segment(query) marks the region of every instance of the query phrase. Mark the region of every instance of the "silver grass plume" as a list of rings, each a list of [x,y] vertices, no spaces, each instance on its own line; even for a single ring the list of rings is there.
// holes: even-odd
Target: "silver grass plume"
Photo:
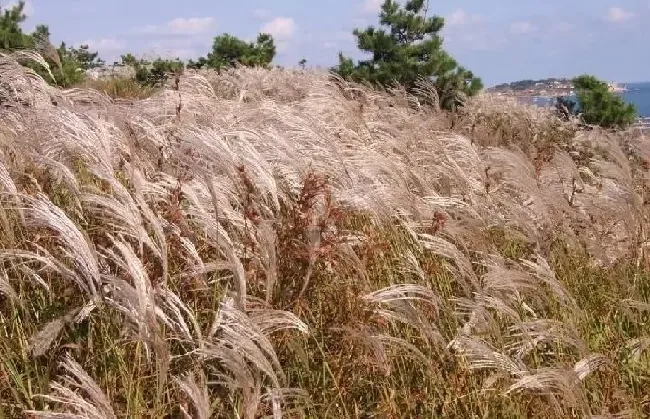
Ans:
[[[25,215],[25,222],[27,227],[36,228],[47,228],[57,233],[55,238],[61,251],[71,262],[75,270],[73,278],[77,284],[87,295],[92,297],[97,296],[100,285],[100,273],[95,251],[91,246],[84,235],[62,209],[53,204],[44,194],[40,193],[34,197],[26,195],[20,195],[21,199],[26,202]]]
[[[168,343],[165,339],[161,326],[157,320],[158,316],[163,317],[163,323],[173,323],[157,305],[155,299],[155,293],[146,269],[129,244],[109,236],[116,251],[109,249],[104,250],[105,255],[122,270],[131,281],[124,280],[112,275],[102,275],[108,293],[104,300],[124,315],[136,336],[144,345],[147,358],[151,359],[152,351],[155,356],[157,379],[157,394],[161,395],[167,380],[167,374],[170,359]]]
[[[277,356],[267,335],[279,330],[293,328],[307,333],[307,326],[292,314],[275,311],[253,310],[250,317],[239,310],[231,297],[221,303],[210,331],[205,336],[205,342],[195,351],[206,363],[216,359],[225,369],[227,374],[220,374],[217,381],[211,383],[229,388],[233,391],[241,391],[244,398],[246,417],[252,417],[260,401],[263,382],[270,381],[272,389],[278,390],[282,388],[281,382],[284,378]],[[260,372],[266,379],[260,378]]]
[[[43,67],[48,73],[52,80],[55,79],[48,64],[41,55],[34,51],[22,49],[8,53],[0,52],[0,97],[9,100],[33,106],[44,106],[51,105],[50,98],[51,87],[34,71],[18,63],[26,61],[33,62]]]
[[[64,370],[65,374],[61,377],[59,382],[51,382],[52,394],[39,396],[47,401],[59,405],[64,409],[64,413],[58,413],[50,411],[29,411],[24,412],[39,418],[51,419],[118,419],[107,397],[97,384],[75,360],[66,355],[65,359],[60,363],[60,367]]]
[[[110,236],[115,251],[111,249],[104,250],[105,255],[124,272],[129,280],[123,280],[111,275],[103,275],[104,281],[109,290],[106,300],[118,310],[124,314],[129,321],[137,335],[144,342],[149,356],[150,346],[159,340],[159,326],[156,320],[156,305],[153,288],[147,271],[129,244]]]
[[[186,419],[210,419],[212,415],[212,408],[205,376],[201,373],[197,374],[189,374],[184,377],[177,377],[175,381],[181,390],[190,400],[193,408],[192,411],[196,413],[192,416],[186,406],[180,406],[181,411]]]
[[[547,319],[541,319],[537,320],[518,323],[511,327],[509,337],[515,341],[508,346],[508,350],[512,352],[518,359],[522,359],[529,353],[536,349],[538,345],[543,343],[564,344],[577,350],[579,356],[586,356],[589,351],[587,344],[583,341],[578,332],[572,328],[569,324],[560,321]]]

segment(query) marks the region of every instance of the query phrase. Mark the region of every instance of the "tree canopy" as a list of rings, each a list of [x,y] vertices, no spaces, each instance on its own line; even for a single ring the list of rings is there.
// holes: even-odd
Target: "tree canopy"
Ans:
[[[270,34],[260,33],[255,42],[247,42],[226,33],[215,37],[211,51],[206,58],[201,57],[196,61],[191,60],[188,63],[188,68],[201,68],[205,67],[218,70],[225,68],[233,67],[237,65],[268,67],[275,57],[276,49],[273,38]]]
[[[44,79],[61,86],[68,87],[83,81],[86,75],[85,71],[105,64],[97,52],[92,52],[87,44],[69,48],[63,41],[57,49],[51,44],[49,27],[45,25],[38,25],[32,34],[23,33],[22,24],[26,21],[25,1],[20,1],[11,8],[0,9],[0,50],[36,49],[51,66],[54,81],[48,72],[36,63],[24,63],[29,67],[41,75]],[[218,70],[239,65],[269,67],[276,54],[276,47],[271,34],[259,33],[255,42],[247,42],[227,33],[215,37],[211,52],[205,57],[200,57],[197,61],[189,60],[187,68],[209,68]],[[173,60],[159,58],[153,61],[140,59],[131,54],[126,54],[121,57],[122,64],[133,66],[136,72],[135,79],[139,84],[153,87],[158,86],[166,80],[170,74],[182,72],[186,64],[179,59]]]
[[[88,45],[82,45],[77,48],[68,47],[63,41],[57,49],[50,43],[50,31],[48,25],[38,25],[30,35],[23,32],[22,25],[26,19],[24,11],[25,1],[19,1],[15,6],[0,11],[0,48],[9,51],[24,49],[36,49],[50,65],[54,81],[50,76],[48,72],[39,65],[34,63],[25,63],[25,65],[37,72],[46,80],[64,87],[68,87],[82,81],[84,77],[84,70],[104,65],[97,52],[92,52]]]
[[[460,64],[443,49],[443,39],[440,33],[444,26],[444,18],[435,15],[429,16],[429,0],[407,0],[403,3],[396,0],[383,0],[378,25],[352,31],[360,51],[366,52],[367,58],[356,61],[339,53],[339,64],[331,69],[344,78],[379,86],[403,85],[411,94],[419,96],[419,82],[424,80],[432,82],[437,93],[438,104],[444,109],[452,111],[463,105],[467,97],[477,94],[483,87],[482,80]],[[47,25],[37,25],[32,33],[25,33],[22,27],[27,17],[25,13],[25,1],[21,0],[9,8],[0,8],[0,50],[36,49],[50,65],[51,73],[34,63],[24,63],[49,81],[65,88],[84,81],[87,70],[103,66],[105,62],[87,45],[69,46],[62,42],[57,49],[50,43],[50,31]],[[558,98],[558,109],[564,116],[579,115],[585,123],[610,128],[625,128],[635,121],[636,111],[633,105],[625,103],[621,97],[611,91],[606,83],[590,75],[582,75],[572,80],[577,93],[576,100]],[[254,42],[246,41],[224,32],[214,38],[211,51],[206,56],[188,62],[187,68],[206,68],[219,70],[240,65],[269,68],[276,55],[276,47],[273,36],[260,32]],[[136,74],[135,78],[138,84],[155,87],[163,83],[169,75],[182,72],[186,66],[180,59],[170,60],[159,58],[152,61],[136,59],[132,54],[122,55],[122,63],[134,67]],[[298,65],[304,69],[307,61],[303,58]],[[425,102],[430,98],[421,97]]]
[[[444,18],[437,16],[428,17],[428,0],[409,0],[402,7],[396,0],[384,0],[379,16],[380,24],[386,28],[369,27],[364,30],[357,29],[353,31],[359,49],[371,55],[369,59],[361,60],[355,64],[352,59],[339,54],[339,65],[332,69],[343,77],[357,81],[366,81],[372,84],[387,86],[397,82],[413,93],[419,79],[424,78],[429,79],[434,83],[442,107],[451,110],[462,104],[467,96],[476,95],[483,87],[482,81],[471,72],[458,64],[442,47],[443,40],[439,33],[444,25]]]
[[[25,5],[25,1],[19,1],[18,4],[10,8],[4,9],[4,11],[0,5],[0,49],[9,50],[13,50],[27,47],[31,42],[31,37],[28,35],[23,33],[21,25],[26,19],[26,16],[24,12]]]
[[[594,76],[585,74],[577,77],[572,80],[576,94],[576,100],[563,98],[558,98],[557,107],[564,115],[579,115],[583,121],[587,124],[600,126],[606,128],[625,128],[634,123],[637,113],[634,105],[628,104],[618,95],[610,90],[607,83],[598,79]]]
[[[121,56],[121,63],[132,67],[135,71],[135,78],[138,83],[145,86],[154,87],[158,87],[166,81],[170,75],[181,73],[185,70],[185,64],[178,58],[173,60],[160,58],[152,61],[142,59],[138,59],[131,53]]]

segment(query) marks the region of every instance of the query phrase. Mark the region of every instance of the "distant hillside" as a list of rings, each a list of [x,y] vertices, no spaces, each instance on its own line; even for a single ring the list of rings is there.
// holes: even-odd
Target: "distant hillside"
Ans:
[[[548,79],[533,80],[529,79],[517,81],[509,83],[503,83],[487,89],[488,91],[501,92],[509,91],[514,92],[521,92],[529,90],[552,89],[568,89],[572,88],[572,84],[570,80],[565,78],[546,78]]]
[[[518,96],[531,97],[529,96],[544,97],[569,96],[574,95],[574,87],[571,79],[563,78],[546,78],[548,79],[532,80],[528,79],[513,82],[500,84],[487,89],[488,92]],[[625,92],[628,88],[615,82],[608,82],[608,87],[611,92],[620,93]]]

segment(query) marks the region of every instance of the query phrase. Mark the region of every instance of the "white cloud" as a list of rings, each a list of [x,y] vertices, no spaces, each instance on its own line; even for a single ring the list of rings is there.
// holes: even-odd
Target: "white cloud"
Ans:
[[[554,34],[566,34],[570,32],[575,28],[572,24],[565,22],[553,22],[550,28],[550,32]]]
[[[149,57],[168,59],[179,59],[183,60],[194,59],[200,55],[199,51],[194,48],[165,48],[163,45],[159,44],[150,46],[147,52]]]
[[[533,24],[531,22],[523,21],[518,21],[516,22],[515,22],[510,25],[510,29],[511,33],[518,34],[525,34],[532,33],[537,31],[537,27]]]
[[[351,25],[356,28],[357,27],[366,27],[370,25],[375,23],[373,22],[367,18],[352,18],[350,22]]]
[[[335,41],[341,41],[345,42],[350,41],[356,39],[352,32],[353,31],[337,31],[331,35],[331,38]]]
[[[151,39],[146,45],[146,50],[149,57],[157,58],[158,57],[174,59],[178,57],[184,60],[191,58],[195,59],[200,56],[205,56],[206,53],[210,51],[213,39],[209,37],[198,37],[177,37],[165,39]]]
[[[287,51],[289,47],[290,41],[296,33],[298,27],[293,18],[289,17],[284,17],[276,17],[266,22],[260,27],[259,32],[263,33],[267,33],[273,36],[277,52],[282,53]]]
[[[448,15],[444,16],[444,25],[443,29],[445,45],[449,45],[453,50],[460,51],[486,51],[499,49],[505,41],[501,35],[501,31],[497,31],[491,26],[486,18],[480,14],[468,13],[464,8],[459,8]]]
[[[268,9],[258,8],[253,10],[253,14],[256,18],[260,19],[265,20],[269,19],[271,17],[271,13]]]
[[[27,0],[24,7],[23,12],[28,17],[33,15],[35,11],[35,9],[32,1],[31,0]],[[4,9],[10,9],[18,5],[18,1],[12,1],[10,2],[4,6],[1,7]]]
[[[345,45],[350,45],[354,44],[355,37],[350,30],[350,32],[344,31],[337,31],[332,33],[326,34],[321,38],[323,47],[329,49],[340,48]]]
[[[94,52],[98,52],[100,57],[108,63],[111,63],[115,61],[119,61],[119,55],[126,51],[126,45],[123,41],[113,38],[104,38],[100,39],[88,39],[75,45],[75,46],[88,45],[90,51]]]
[[[476,23],[482,21],[482,16],[475,14],[468,14],[464,9],[458,9],[445,18],[445,22],[446,26],[458,26],[472,23]]]
[[[467,16],[466,12],[462,9],[459,9],[455,11],[445,19],[447,24],[450,26],[463,24],[467,21]]]
[[[362,9],[363,13],[370,14],[380,13],[379,12],[384,1],[385,0],[364,0],[363,6]]]
[[[452,38],[454,44],[466,51],[490,51],[497,50],[504,46],[507,42],[506,38],[497,35],[488,31],[479,31],[475,33],[466,32],[460,33]]]
[[[259,32],[267,33],[271,34],[275,40],[281,41],[285,41],[293,37],[297,29],[297,25],[293,18],[287,17],[277,17],[262,25]]]
[[[623,9],[619,7],[611,7],[608,11],[606,17],[607,20],[613,23],[620,23],[628,20],[635,16],[634,14]]]
[[[105,39],[93,40],[87,40],[80,43],[82,45],[88,45],[90,50],[93,50],[102,52],[118,51],[124,49],[125,46],[123,42],[117,39],[111,38],[103,38]]]
[[[140,38],[137,39],[138,47],[128,47],[128,52],[134,53],[137,58],[148,60],[154,60],[158,58],[173,59],[179,58],[184,61],[197,58],[203,56],[210,51],[213,39],[207,36],[176,36],[174,37],[152,37],[144,40]],[[110,58],[110,52],[105,55]],[[126,48],[119,52],[125,52]],[[109,59],[105,61],[111,62]]]
[[[213,17],[200,17],[182,18],[178,17],[162,25],[148,25],[135,30],[140,33],[174,35],[197,35],[206,33],[212,30],[215,22]]]

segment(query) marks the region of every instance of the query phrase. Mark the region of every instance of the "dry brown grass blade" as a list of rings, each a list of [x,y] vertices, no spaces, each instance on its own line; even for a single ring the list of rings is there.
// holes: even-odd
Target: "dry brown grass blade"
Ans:
[[[632,359],[637,362],[639,361],[644,353],[650,350],[650,337],[645,337],[639,338],[632,339],[625,343],[625,347],[630,350]]]
[[[109,275],[103,275],[104,283],[109,291],[106,300],[126,316],[132,326],[136,336],[144,342],[149,357],[152,344],[157,353],[165,352],[164,348],[159,347],[155,343],[162,344],[160,327],[156,319],[157,306],[153,287],[147,271],[129,244],[111,237],[113,249],[107,249],[103,251],[111,262],[116,264],[121,270],[126,279],[122,279]]]
[[[11,76],[12,80],[7,85],[19,84],[30,79],[36,83],[29,83],[38,85],[41,81],[41,88],[45,84],[41,78],[33,70],[20,66],[13,65],[21,61],[28,61],[33,62],[43,67],[48,73],[52,80],[56,80],[52,73],[49,65],[42,55],[35,51],[20,49],[8,53],[0,52],[0,72],[6,82]]]
[[[82,232],[62,209],[53,204],[45,194],[40,193],[34,197],[27,195],[20,195],[21,199],[28,205],[24,208],[26,227],[35,229],[46,228],[56,233],[55,239],[59,244],[60,251],[71,260],[75,271],[73,278],[81,289],[89,296],[97,296],[101,284],[99,266],[95,252],[88,240]]]
[[[12,301],[18,301],[19,297],[17,293],[10,283],[9,279],[3,270],[0,274],[0,293],[8,298]]]
[[[45,59],[48,59],[54,63],[59,69],[63,75],[63,68],[60,56],[56,48],[52,45],[50,41],[49,36],[36,36],[35,39],[36,43],[35,48],[38,53]]]
[[[582,339],[577,331],[568,324],[560,321],[547,319],[540,319],[532,321],[519,323],[511,327],[511,332],[510,337],[514,339],[515,343],[511,344],[508,349],[517,355],[517,359],[522,359],[529,353],[535,350],[538,345],[545,343],[563,344],[570,348],[574,348],[581,357],[587,356],[589,350],[587,345]]]
[[[566,370],[550,368],[545,368],[525,375],[520,378],[507,389],[506,394],[524,392],[531,392],[548,398],[551,403],[556,406],[557,414],[562,414],[559,403],[580,411],[584,414],[588,414],[590,412],[588,400],[584,389],[580,384],[578,377],[572,370]]]
[[[91,301],[83,307],[71,309],[67,313],[52,320],[42,327],[40,331],[30,338],[29,343],[30,350],[34,356],[43,356],[50,349],[53,343],[59,336],[65,327],[73,322],[78,323],[86,319],[96,307],[95,303]]]
[[[280,329],[293,328],[306,331],[307,327],[294,316],[289,313],[259,311],[250,317],[239,310],[231,297],[221,303],[210,332],[206,336],[206,340],[195,352],[205,363],[216,359],[226,370],[213,384],[224,386],[235,392],[241,391],[244,398],[246,417],[252,417],[258,409],[263,383],[269,382],[272,389],[282,389],[281,383],[285,378],[273,346],[266,334]]]
[[[373,309],[374,313],[388,320],[393,322],[411,326],[420,333],[433,344],[441,348],[445,346],[445,340],[438,329],[415,303],[419,302],[429,306],[427,311],[431,310],[435,313],[438,312],[441,302],[439,297],[431,290],[423,286],[412,284],[397,284],[392,286],[364,295],[364,299],[379,307]]]
[[[460,335],[454,339],[448,344],[448,348],[452,349],[468,360],[470,369],[475,369],[479,370],[486,369],[490,369],[507,373],[515,377],[525,377],[528,373],[528,369],[521,361],[513,360],[506,355],[499,352],[487,342],[475,336]]]
[[[117,419],[110,402],[102,390],[92,378],[86,372],[80,364],[67,355],[60,365],[64,372],[59,382],[53,382],[51,386],[53,391],[51,395],[41,395],[40,397],[61,407],[65,413],[59,413],[47,411],[25,411],[26,414],[45,419],[58,419],[62,418],[73,419]]]
[[[379,92],[323,72],[237,68],[221,72],[189,71],[173,86],[135,92],[148,98],[121,101],[85,87],[59,92],[7,54],[0,58],[0,180],[2,228],[9,238],[0,242],[1,331],[19,355],[0,365],[0,394],[20,400],[4,378],[33,387],[49,357],[33,357],[34,366],[22,359],[23,341],[10,319],[50,319],[37,304],[42,300],[89,301],[83,308],[66,307],[62,316],[29,337],[36,354],[59,352],[53,344],[66,325],[90,315],[96,330],[115,331],[114,322],[126,320],[126,331],[157,356],[145,368],[158,374],[158,390],[127,394],[131,389],[106,388],[118,417],[125,416],[124,398],[148,415],[152,397],[164,397],[187,416],[201,418],[217,415],[211,396],[248,419],[264,414],[298,416],[305,413],[288,405],[301,391],[285,388],[286,381],[304,383],[323,406],[348,412],[347,416],[430,416],[441,405],[447,415],[481,417],[503,407],[506,416],[542,415],[529,396],[540,395],[558,417],[578,410],[585,414],[635,405],[644,408],[639,375],[616,356],[624,345],[638,361],[647,348],[643,257],[638,254],[634,272],[603,269],[614,260],[627,269],[630,250],[647,241],[647,140],[595,130],[574,136],[572,123],[562,123],[551,112],[484,95],[472,99],[454,119],[454,132],[449,132],[450,117],[436,108],[440,99],[429,82],[418,81],[418,101],[399,85]],[[68,404],[71,417],[111,417],[109,402],[77,385],[55,384],[53,397]],[[309,210],[295,212],[307,180],[313,174],[327,178],[336,220],[325,219],[325,199],[316,198]],[[332,328],[368,347],[369,359],[360,368],[339,362],[347,355]],[[295,313],[274,310],[286,302],[277,291],[302,283],[310,285]],[[625,378],[624,384],[614,379],[601,386],[585,378],[606,366]],[[613,296],[629,315],[621,324],[619,314],[603,316],[602,300]],[[449,346],[461,360],[436,367],[433,357],[454,336]],[[605,343],[591,318],[595,314],[608,321]],[[102,366],[113,365],[102,350],[87,360]],[[502,386],[525,397],[494,397],[493,390]],[[310,363],[296,362],[290,351],[297,344]],[[313,334],[309,339],[292,341],[287,330]],[[179,368],[174,389],[167,391],[171,368]],[[622,284],[582,282],[612,276]],[[294,241],[309,247],[298,262]],[[391,374],[363,375],[378,365]],[[17,361],[25,374],[6,374]],[[111,384],[112,370],[96,380]],[[93,310],[102,295],[107,310]],[[123,340],[122,328],[106,339]],[[359,297],[370,312],[358,313]],[[435,388],[449,389],[443,401]],[[25,298],[31,288],[43,295]],[[186,359],[198,369],[184,370]],[[604,354],[591,354],[597,344]],[[149,376],[136,379],[149,386]]]
[[[212,408],[206,380],[203,374],[198,374],[198,378],[196,375],[188,375],[184,377],[176,379],[176,383],[191,401],[193,408],[194,415],[190,415],[186,406],[181,406],[180,408],[185,418],[190,419],[210,419],[212,414]]]

